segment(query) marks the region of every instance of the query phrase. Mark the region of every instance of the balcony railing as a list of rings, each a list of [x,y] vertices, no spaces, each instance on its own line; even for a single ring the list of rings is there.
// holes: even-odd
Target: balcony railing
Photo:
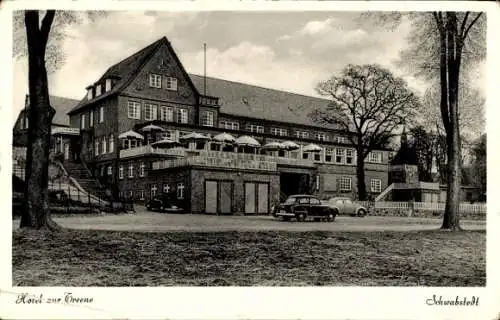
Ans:
[[[203,155],[208,157],[223,158],[234,158],[246,161],[255,161],[274,162],[278,164],[287,165],[292,165],[310,167],[314,167],[315,165],[312,159],[299,159],[295,158],[274,156],[254,154],[238,153],[229,152],[213,151],[200,151],[200,155]]]
[[[259,160],[257,159],[264,156],[254,155],[255,158],[250,157],[246,160],[245,157],[216,157],[210,156],[206,155],[200,155],[179,159],[157,161],[153,163],[153,170],[187,166],[202,166],[222,168],[227,168],[247,170],[270,171],[277,171],[277,167],[276,162]],[[243,154],[234,154],[238,156]],[[245,156],[251,156],[250,154]]]
[[[80,130],[79,128],[69,127],[54,127],[51,129],[51,133],[52,135],[57,134],[65,134],[74,135],[78,135],[80,134]]]
[[[126,149],[120,150],[120,158],[124,158],[136,156],[151,155],[160,155],[171,156],[182,157],[186,155],[185,150],[176,148],[171,149],[167,149],[155,148],[149,144],[144,146],[136,147],[137,148]]]

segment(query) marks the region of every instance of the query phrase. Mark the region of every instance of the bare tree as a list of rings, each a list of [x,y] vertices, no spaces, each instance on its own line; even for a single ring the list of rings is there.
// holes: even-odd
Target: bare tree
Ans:
[[[331,98],[332,102],[324,110],[315,110],[311,116],[318,121],[338,126],[345,130],[354,131],[354,135],[348,137],[356,148],[357,158],[357,181],[359,200],[365,200],[367,196],[365,181],[365,160],[370,152],[387,144],[394,133],[401,125],[413,119],[419,107],[419,100],[413,92],[408,88],[407,84],[403,79],[394,77],[390,71],[377,65],[348,65],[339,76],[334,76],[328,80],[319,84],[316,88],[320,94]]]
[[[393,27],[408,19],[412,27],[408,43],[409,47],[401,53],[401,64],[416,76],[439,83],[439,111],[446,138],[447,172],[447,195],[445,212],[441,229],[454,230],[461,230],[459,222],[460,187],[462,157],[461,153],[460,114],[459,103],[461,78],[485,58],[486,52],[485,48],[486,22],[485,16],[480,12],[413,12],[409,13],[392,12],[388,13],[372,13],[363,15],[363,24],[369,18],[375,17],[377,21],[386,26]]]
[[[27,111],[30,125],[28,129],[25,190],[25,206],[22,213],[20,228],[26,228],[56,230],[61,229],[50,217],[48,198],[48,173],[52,118],[55,112],[50,103],[47,68],[46,63],[47,58],[53,71],[64,61],[64,54],[60,48],[61,41],[64,37],[63,27],[74,23],[80,22],[82,18],[77,12],[70,12],[49,10],[44,13],[40,22],[40,12],[35,10],[14,12],[14,57],[24,56],[27,52],[29,71],[29,107]],[[98,16],[104,14],[100,12],[88,12],[88,17]],[[22,25],[24,21],[25,33],[22,31]]]

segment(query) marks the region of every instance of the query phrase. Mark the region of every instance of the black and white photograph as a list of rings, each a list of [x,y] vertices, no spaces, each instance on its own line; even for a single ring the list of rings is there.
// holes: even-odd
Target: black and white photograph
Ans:
[[[486,246],[487,204],[495,194],[487,191],[487,115],[489,64],[490,11],[486,7],[421,7],[361,10],[355,6],[315,9],[315,0],[302,9],[272,6],[251,10],[234,3],[231,10],[175,6],[141,7],[10,7],[11,70],[5,77],[11,82],[2,119],[9,150],[2,150],[2,179],[12,179],[5,210],[13,210],[4,223],[9,240],[9,303],[19,305],[40,304],[69,305],[92,309],[93,291],[79,291],[74,288],[121,289],[140,288],[262,288],[300,290],[328,288],[358,288],[359,292],[373,288],[434,288],[407,302],[435,313],[439,319],[448,308],[470,316],[487,307],[489,319],[496,316],[485,290],[491,285]],[[56,299],[32,288],[61,288]],[[203,293],[223,308],[224,302],[208,292]],[[194,297],[189,305],[196,309]]]

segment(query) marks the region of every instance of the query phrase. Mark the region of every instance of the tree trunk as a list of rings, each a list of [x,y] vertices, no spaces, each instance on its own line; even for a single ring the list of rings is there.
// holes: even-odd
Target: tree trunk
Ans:
[[[458,113],[458,97],[461,44],[458,33],[456,13],[452,12],[446,13],[446,34],[447,68],[448,86],[447,91],[449,123],[446,127],[446,131],[448,167],[447,174],[447,194],[445,211],[442,224],[441,229],[452,230],[452,231],[461,230],[459,222],[460,193],[461,177],[461,146]]]
[[[29,121],[27,149],[25,193],[25,202],[20,224],[20,228],[45,229],[54,230],[59,229],[58,225],[50,219],[48,196],[48,174],[51,131],[51,125],[55,110],[51,107],[49,98],[47,74],[45,63],[45,51],[48,35],[54,12],[48,11],[43,21],[41,29],[39,27],[38,11],[26,11],[25,16],[25,22],[27,34],[29,73],[29,106],[28,113]]]
[[[364,157],[360,156],[361,154],[358,150],[357,165],[356,169],[357,177],[357,178],[358,200],[362,201],[366,201],[367,200],[367,196],[365,178],[365,168]]]

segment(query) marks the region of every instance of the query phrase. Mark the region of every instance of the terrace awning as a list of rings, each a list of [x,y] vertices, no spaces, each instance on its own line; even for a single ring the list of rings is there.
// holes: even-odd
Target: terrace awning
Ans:
[[[140,129],[143,132],[147,132],[158,131],[162,132],[166,131],[165,129],[159,126],[150,124]]]
[[[140,134],[134,131],[130,130],[120,134],[118,137],[119,139],[123,139],[132,138],[144,140],[144,137]]]
[[[315,144],[310,144],[306,146],[305,146],[302,151],[305,152],[319,152],[323,150],[321,147]]]
[[[235,142],[236,138],[230,134],[226,133],[221,133],[213,137],[213,140],[218,142],[227,143],[231,143]]]
[[[235,142],[237,145],[244,146],[259,147],[260,145],[260,144],[255,138],[245,135],[243,136],[241,136],[236,139]]]

